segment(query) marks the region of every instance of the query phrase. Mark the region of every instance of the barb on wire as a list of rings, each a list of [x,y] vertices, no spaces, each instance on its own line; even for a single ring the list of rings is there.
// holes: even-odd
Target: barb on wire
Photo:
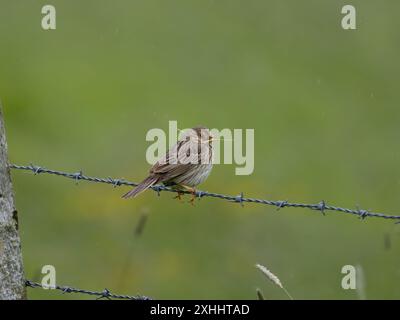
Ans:
[[[25,280],[25,287],[46,289],[55,290],[61,291],[63,294],[68,293],[75,293],[84,294],[97,297],[97,299],[113,299],[136,300],[151,300],[151,298],[144,296],[139,296],[141,295],[134,296],[115,294],[106,289],[102,291],[96,292],[98,291],[93,291],[75,288],[67,286],[58,286],[58,285],[53,288],[45,288],[42,284],[28,280]]]
[[[396,223],[400,223],[400,215],[391,215],[364,210],[359,208],[355,209],[350,209],[337,206],[329,205],[323,200],[316,204],[312,204],[288,202],[287,200],[281,201],[243,197],[243,192],[236,196],[222,194],[203,191],[196,191],[196,196],[200,199],[204,197],[211,197],[226,200],[233,202],[238,203],[242,206],[246,203],[254,203],[275,206],[277,210],[282,209],[285,207],[300,208],[305,208],[318,211],[324,215],[328,211],[332,211],[355,215],[363,220],[368,217],[374,217],[386,219],[397,220]],[[66,177],[76,181],[83,180],[91,182],[110,184],[115,187],[124,185],[131,186],[136,186],[139,184],[122,179],[103,178],[88,176],[84,175],[82,171],[75,173],[71,173],[55,170],[33,165],[23,166],[14,164],[10,164],[9,167],[13,169],[29,171],[33,172],[35,175],[43,173]],[[156,192],[159,195],[161,191],[176,192],[175,189],[161,185],[155,185],[150,188]],[[188,194],[191,192],[183,190],[179,192],[182,193]]]

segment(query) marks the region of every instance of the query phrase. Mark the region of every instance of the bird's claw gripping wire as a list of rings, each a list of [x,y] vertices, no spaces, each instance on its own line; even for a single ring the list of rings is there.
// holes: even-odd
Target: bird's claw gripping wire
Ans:
[[[191,196],[190,200],[188,202],[193,206],[194,206],[194,202],[196,198],[197,194],[197,192],[195,188],[193,188],[190,192]]]
[[[182,200],[182,196],[184,193],[180,191],[177,191],[177,195],[172,199],[178,199],[181,203],[183,199]]]

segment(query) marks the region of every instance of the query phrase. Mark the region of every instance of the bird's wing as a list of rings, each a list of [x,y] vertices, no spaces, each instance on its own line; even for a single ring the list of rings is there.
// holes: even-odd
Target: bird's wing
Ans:
[[[161,176],[161,180],[165,181],[173,179],[177,177],[186,172],[197,165],[191,161],[198,158],[198,153],[194,152],[189,152],[189,144],[182,140],[172,147],[158,162],[154,164],[150,171],[150,174]]]

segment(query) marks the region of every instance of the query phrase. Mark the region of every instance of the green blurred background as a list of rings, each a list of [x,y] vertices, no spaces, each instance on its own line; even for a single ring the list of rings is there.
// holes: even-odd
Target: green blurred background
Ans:
[[[255,172],[249,176],[235,176],[234,165],[218,165],[200,189],[236,195],[243,191],[245,196],[316,203],[323,199],[329,203],[395,214],[400,213],[399,132],[400,28],[400,1],[350,1],[357,8],[357,30],[343,30],[340,24],[342,7],[348,1],[229,0],[55,1],[0,0],[0,96],[3,103],[11,163],[32,164],[73,172],[82,169],[87,175],[120,177],[140,181],[147,173],[145,133],[153,127],[168,129],[168,120],[177,120],[181,129],[201,124],[213,128],[255,128]],[[95,290],[109,289],[119,293],[147,295],[157,299],[255,299],[255,288],[260,288],[267,299],[286,299],[285,294],[265,279],[253,266],[259,262],[275,272],[295,299],[358,299],[363,294],[341,288],[341,267],[348,264],[361,266],[364,274],[365,296],[370,299],[399,298],[400,262],[400,224],[373,218],[364,220],[338,213],[329,213],[325,216],[308,210],[287,208],[279,211],[267,206],[247,204],[243,206],[210,198],[203,199],[194,206],[171,199],[173,194],[148,192],[135,199],[124,201],[120,196],[129,188],[69,181],[63,178],[12,171],[19,215],[26,275],[28,279],[39,280],[41,267],[49,263],[57,268],[57,283]],[[57,9],[57,30],[44,32],[41,27],[41,6],[51,3]],[[28,289],[30,298],[67,299],[88,297]],[[150,216],[142,235],[135,238],[134,229],[142,214]]]

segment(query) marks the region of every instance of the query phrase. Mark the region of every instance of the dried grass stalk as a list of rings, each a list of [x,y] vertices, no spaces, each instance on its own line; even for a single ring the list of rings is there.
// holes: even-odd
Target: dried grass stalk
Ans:
[[[282,289],[291,300],[293,300],[292,296],[289,293],[282,284],[279,278],[267,268],[264,266],[260,264],[256,264],[255,267],[259,270],[271,281],[276,285]]]

